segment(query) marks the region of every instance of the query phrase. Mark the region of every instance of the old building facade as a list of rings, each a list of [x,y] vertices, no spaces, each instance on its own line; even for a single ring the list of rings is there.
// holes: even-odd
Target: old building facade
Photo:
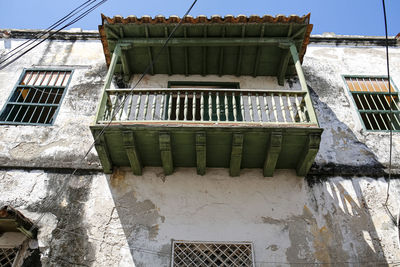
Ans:
[[[0,71],[0,105],[2,109],[0,130],[0,206],[12,207],[38,226],[34,239],[24,243],[32,251],[39,251],[42,266],[167,266],[191,260],[239,265],[243,262],[257,266],[279,266],[316,264],[342,266],[370,266],[395,264],[400,260],[398,231],[400,154],[398,86],[400,82],[400,49],[394,37],[389,40],[392,94],[387,91],[385,42],[382,37],[310,35],[309,17],[227,17],[187,19],[166,48],[161,47],[180,18],[104,18],[99,31],[67,31],[58,33],[23,57]],[[3,59],[12,49],[38,33],[30,30],[3,30],[0,42],[0,55]],[[392,177],[387,204],[389,153],[389,101],[393,108]],[[152,60],[157,61],[136,87],[141,74]],[[0,237],[0,249],[7,249],[7,230]],[[112,117],[114,121],[103,131]]]

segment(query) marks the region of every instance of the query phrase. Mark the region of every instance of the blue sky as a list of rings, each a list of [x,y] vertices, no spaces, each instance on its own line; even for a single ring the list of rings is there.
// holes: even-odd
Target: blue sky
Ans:
[[[384,36],[384,24],[381,0],[278,0],[248,0],[244,1],[232,0],[199,0],[190,15],[196,16],[202,14],[209,16],[216,14],[224,16],[228,14],[235,15],[243,14],[248,15],[262,15],[266,14],[273,15],[281,14],[286,15],[296,14],[301,15],[311,12],[311,23],[315,25],[312,34],[320,34],[324,32],[333,32],[337,34],[370,35]],[[83,0],[70,0],[66,1],[48,0],[16,0],[12,1],[0,0],[0,8],[3,12],[0,18],[0,28],[7,29],[15,28],[20,29],[45,29],[85,1]],[[139,16],[146,15],[154,16],[160,14],[167,16],[172,15],[182,16],[193,0],[166,0],[162,1],[148,0],[144,1],[122,0],[109,0],[79,22],[72,26],[94,31],[101,22],[100,12],[108,16],[120,15],[124,16],[133,15]],[[400,32],[400,0],[386,0],[386,6],[388,18],[388,27],[389,35],[395,35]]]

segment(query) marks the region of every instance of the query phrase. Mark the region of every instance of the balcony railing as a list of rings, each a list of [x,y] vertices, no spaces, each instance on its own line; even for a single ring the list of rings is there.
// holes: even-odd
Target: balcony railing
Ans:
[[[150,123],[155,122],[178,123],[227,124],[236,124],[241,125],[245,124],[260,125],[283,124],[301,126],[318,125],[315,119],[313,107],[308,105],[306,100],[307,92],[287,90],[276,91],[253,89],[221,89],[199,88],[143,88],[134,90],[128,89],[107,89],[105,99],[99,113],[97,123],[103,123],[111,121],[117,123]]]

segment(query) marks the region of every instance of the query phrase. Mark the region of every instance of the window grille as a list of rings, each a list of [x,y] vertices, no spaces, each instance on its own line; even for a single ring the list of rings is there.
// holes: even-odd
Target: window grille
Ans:
[[[171,266],[176,267],[199,267],[197,266],[206,267],[211,266],[248,267],[255,266],[254,261],[253,250],[252,243],[244,242],[233,243],[213,242],[180,241],[173,241],[173,253]]]
[[[9,267],[13,266],[13,264],[18,252],[18,248],[0,248],[0,267]]]
[[[389,92],[388,82],[388,78],[364,77],[345,77],[345,81],[354,101],[364,125],[367,130],[375,130],[382,131],[391,129],[396,131],[400,130],[400,118],[399,99],[397,91],[391,81],[391,92]],[[392,117],[390,114],[390,105],[392,110]]]
[[[25,70],[22,75],[17,85],[8,100],[0,115],[0,123],[7,124],[51,124],[53,123],[64,95],[72,73],[70,70]]]

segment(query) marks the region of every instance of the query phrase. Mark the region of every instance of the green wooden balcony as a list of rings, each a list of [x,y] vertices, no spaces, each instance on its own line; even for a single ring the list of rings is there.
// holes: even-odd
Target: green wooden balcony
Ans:
[[[96,124],[91,129],[95,138],[103,131],[104,126],[110,123],[96,143],[96,148],[106,173],[111,172],[114,166],[130,166],[134,174],[141,175],[143,166],[163,166],[166,175],[171,174],[175,167],[197,167],[197,174],[205,174],[207,167],[219,167],[228,168],[232,176],[240,175],[240,168],[263,168],[265,176],[272,176],[275,168],[284,169],[296,169],[298,175],[305,175],[311,165],[318,150],[321,131],[315,117],[313,107],[307,104],[308,93],[304,91],[277,91],[250,89],[170,88],[138,88],[134,90],[128,89],[106,89],[106,100],[100,110]]]
[[[306,175],[318,151],[321,133],[301,67],[301,60],[305,52],[312,26],[308,15],[301,17],[294,16],[286,17],[238,17],[186,18],[184,23],[167,43],[168,36],[180,19],[172,16],[169,20],[162,17],[153,18],[119,17],[110,18],[103,16],[103,23],[99,28],[108,69],[95,123],[90,127],[96,142],[96,148],[105,173],[111,173],[114,167],[130,166],[134,174],[140,175],[145,166],[162,166],[166,175],[171,174],[176,167],[195,167],[199,175],[205,175],[207,168],[227,168],[232,176],[240,175],[241,168],[261,168],[265,176],[272,176],[275,169],[295,169],[299,176]],[[189,81],[191,75],[275,76],[278,85],[284,85],[286,78],[298,75],[301,91],[283,90],[215,88],[146,88],[111,89],[110,85],[115,73],[127,83],[133,75],[142,74],[146,69],[148,75],[166,74],[171,75],[185,75]]]

